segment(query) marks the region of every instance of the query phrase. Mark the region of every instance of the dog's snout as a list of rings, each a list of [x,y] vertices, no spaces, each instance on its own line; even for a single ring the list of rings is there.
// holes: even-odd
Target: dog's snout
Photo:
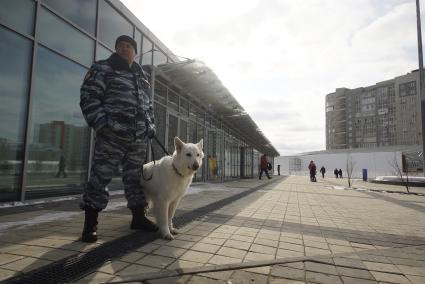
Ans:
[[[192,165],[192,170],[197,170],[199,168],[199,164],[200,163],[196,162]]]

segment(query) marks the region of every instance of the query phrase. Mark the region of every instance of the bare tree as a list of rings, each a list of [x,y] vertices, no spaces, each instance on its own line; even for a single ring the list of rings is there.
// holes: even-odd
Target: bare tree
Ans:
[[[352,185],[352,176],[354,169],[354,168],[356,164],[353,160],[351,155],[347,153],[346,166],[347,175],[348,185],[350,189]]]
[[[396,175],[399,177],[402,183],[406,188],[407,192],[410,193],[409,188],[409,183],[408,168],[406,165],[406,173],[404,177],[403,172],[403,170],[402,165],[399,164],[397,158],[396,154],[394,152],[394,157],[392,161],[390,162],[389,163],[394,170]]]

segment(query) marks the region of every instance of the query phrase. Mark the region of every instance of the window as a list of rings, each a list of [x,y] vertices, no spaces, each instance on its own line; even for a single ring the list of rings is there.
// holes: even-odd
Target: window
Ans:
[[[28,0],[18,0],[20,1],[12,0],[2,0],[1,4],[0,15],[0,22],[11,27],[15,29],[19,32],[29,35],[33,35],[33,26],[34,18],[35,2]]]
[[[0,27],[0,62],[0,87],[1,93],[0,116],[0,191],[1,201],[17,200],[19,196],[20,184],[22,169],[25,118],[27,99],[29,88],[28,84],[31,60],[32,45],[30,41],[12,32]]]
[[[89,130],[84,119],[79,106],[79,91],[86,69],[40,46],[37,56],[37,64],[35,74],[35,83],[33,97],[29,154],[27,176],[27,192],[30,198],[35,195],[38,191],[61,188],[73,188],[78,189],[86,180],[89,149]]]
[[[133,26],[125,19],[113,8],[103,0],[100,0],[99,11],[99,38],[102,42],[108,46],[113,49],[115,48],[115,42],[117,38],[121,35],[127,35],[133,38]]]
[[[82,33],[60,19],[44,8],[42,8],[38,18],[39,22],[38,31],[40,41],[46,44],[50,47],[56,49],[61,52],[86,65],[91,65],[93,60],[94,48],[94,41]]]
[[[109,58],[110,56],[113,52],[110,50],[106,48],[100,44],[97,45],[96,60],[103,60]]]
[[[167,58],[165,54],[156,47],[153,54],[153,65],[156,66],[167,63]]]
[[[179,110],[179,98],[177,94],[174,91],[170,90],[169,89],[168,96],[168,106],[173,109],[177,111]]]
[[[151,41],[148,38],[144,37],[143,38],[142,50],[141,57],[141,62],[139,62],[143,65],[152,65],[152,55],[153,45]]]
[[[82,28],[90,34],[95,35],[96,13],[96,0],[71,0],[73,1],[65,0],[42,0],[51,7],[65,17]]]
[[[155,103],[154,108],[155,121],[156,129],[156,136],[161,143],[165,148],[165,144],[166,122],[166,109],[164,106],[160,105],[157,103]],[[162,149],[157,143],[155,140],[152,145],[155,157],[155,159],[160,159],[161,157],[165,155],[165,154]]]
[[[166,105],[167,91],[167,87],[158,81],[157,80],[155,84],[154,95],[155,93],[154,97],[155,101],[159,102],[162,104]]]

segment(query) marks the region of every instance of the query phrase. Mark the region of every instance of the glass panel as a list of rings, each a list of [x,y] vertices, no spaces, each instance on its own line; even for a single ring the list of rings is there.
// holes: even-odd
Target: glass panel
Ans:
[[[109,58],[110,56],[113,52],[103,46],[99,44],[97,45],[96,60],[103,60]]]
[[[160,65],[161,64],[166,64],[167,62],[167,56],[161,51],[157,49],[155,49],[154,52],[153,65],[156,66]]]
[[[96,12],[96,0],[71,0],[73,1],[65,0],[42,0],[46,3],[51,7],[57,11],[62,15],[74,23],[78,25],[91,34],[95,36]]]
[[[185,142],[191,142],[187,140],[188,128],[187,130],[188,124],[186,121],[180,119],[179,136],[179,138],[183,140]]]
[[[172,115],[169,115],[168,128],[168,151],[171,155],[173,153],[175,149],[174,144],[174,137],[178,136],[178,118]]]
[[[0,116],[0,201],[17,200],[19,196],[23,154],[25,115],[28,91],[29,75],[31,63],[31,59],[32,45],[30,41],[12,32],[0,27],[0,63],[0,87],[1,93]]]
[[[141,32],[137,29],[135,30],[135,34],[134,38],[136,42],[138,47],[138,51],[137,53],[140,57],[141,52],[142,42],[142,36]]]
[[[24,34],[33,35],[33,30],[35,3],[34,1],[24,0],[18,0],[20,1],[12,0],[1,0],[0,18],[0,22],[11,27]]]
[[[189,133],[188,142],[195,143],[197,138],[197,133],[196,122],[192,121],[190,121],[189,124]]]
[[[159,102],[165,105],[166,105],[166,100],[167,90],[166,86],[161,83],[158,81],[157,80],[154,89],[154,97],[155,101]]]
[[[204,139],[204,128],[203,126],[198,124],[197,127],[197,138],[192,142],[195,143],[196,143],[200,141],[200,139]],[[195,180],[197,181],[201,181],[203,176],[203,170],[205,166],[206,161],[206,157],[204,157],[203,163],[204,165],[198,169],[197,173],[195,175]]]
[[[151,41],[148,38],[144,37],[143,38],[143,43],[142,47],[141,60],[140,64],[143,65],[152,65],[152,53],[153,45]]]
[[[168,106],[173,109],[177,111],[178,111],[179,107],[179,99],[178,95],[174,92],[170,90],[169,89],[168,96]]]
[[[103,0],[100,0],[99,15],[99,39],[105,44],[111,48],[115,50],[115,42],[117,38],[121,35],[127,35],[133,38],[133,26],[125,19],[113,8]]]
[[[166,119],[166,108],[162,106],[157,103],[155,103],[154,107],[154,111],[156,130],[156,136],[161,143],[165,148],[165,141]],[[157,143],[158,142],[153,142],[153,148],[155,157],[153,157],[157,160],[166,155],[162,149]]]
[[[186,116],[187,116],[189,115],[188,111],[189,113],[189,105],[188,101],[184,100],[185,99],[180,99],[180,113]]]
[[[35,78],[35,87],[33,100],[32,119],[30,138],[30,146],[27,177],[27,193],[30,197],[49,189],[80,189],[80,185],[86,181],[89,149],[89,130],[84,119],[79,106],[79,89],[86,71],[86,69],[40,46],[38,51]]]
[[[93,59],[94,41],[85,35],[63,21],[44,8],[42,8],[38,18],[39,22],[39,26],[36,28],[41,41],[51,47],[61,52],[86,65],[91,65]]]

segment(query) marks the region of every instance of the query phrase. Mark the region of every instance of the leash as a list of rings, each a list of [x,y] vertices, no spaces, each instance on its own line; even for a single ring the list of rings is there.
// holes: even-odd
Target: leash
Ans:
[[[170,155],[166,150],[165,148],[155,135],[154,134],[153,138],[162,149],[166,155],[170,156]],[[150,138],[151,149],[152,159],[155,166],[155,156],[153,148],[152,138]],[[142,177],[144,181],[148,181],[152,179],[153,175],[153,173],[150,177],[146,178],[145,178],[143,169],[143,165],[142,167]],[[147,144],[146,147],[146,153],[148,153],[149,144]],[[148,161],[147,154],[145,160],[144,164],[146,164]],[[173,166],[174,168],[174,165]]]

